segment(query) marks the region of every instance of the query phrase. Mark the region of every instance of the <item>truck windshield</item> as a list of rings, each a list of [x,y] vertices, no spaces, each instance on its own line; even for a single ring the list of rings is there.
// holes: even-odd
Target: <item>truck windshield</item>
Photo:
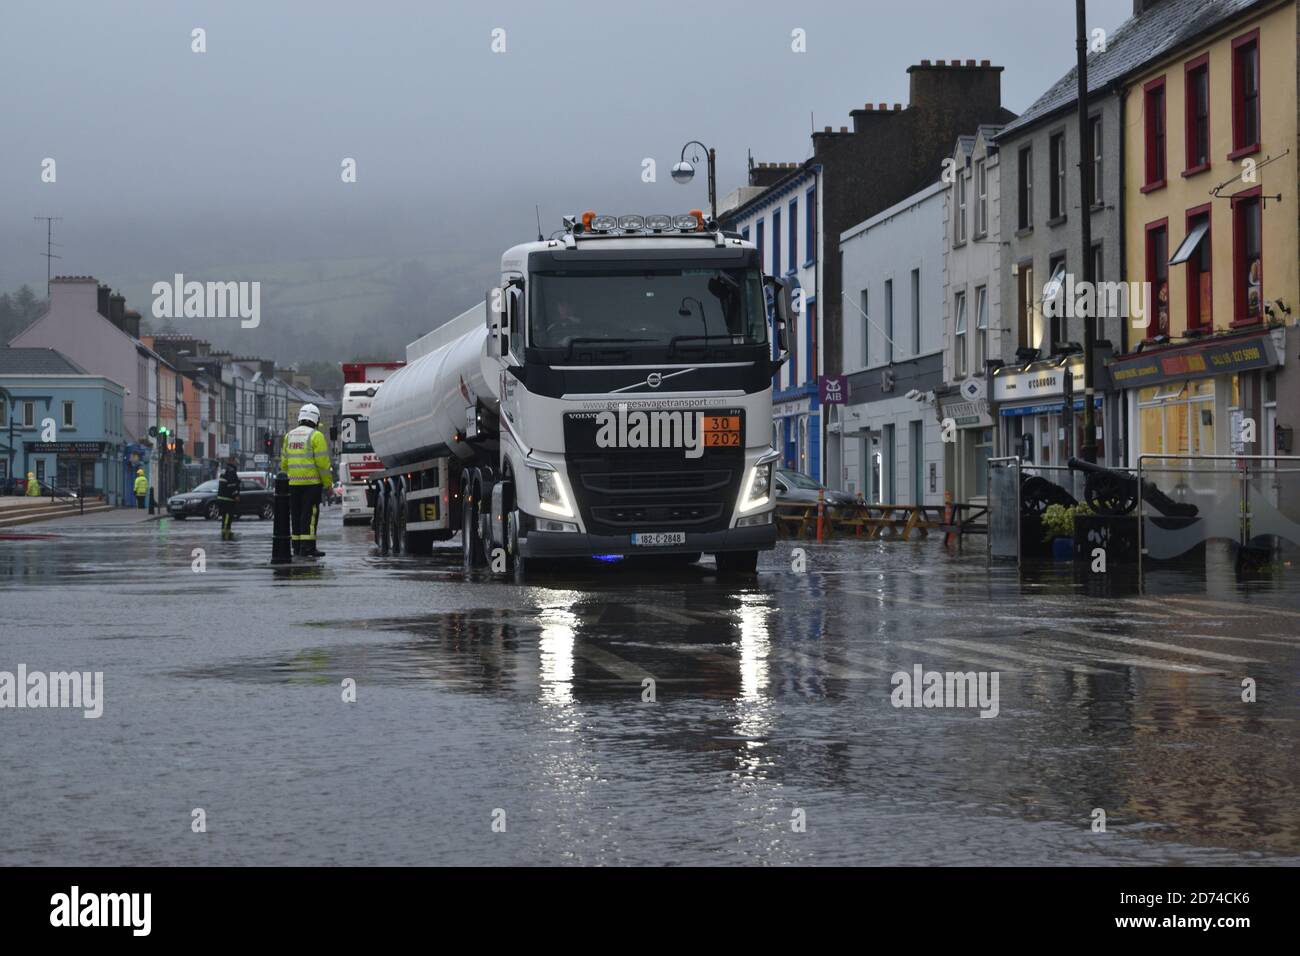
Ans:
[[[369,434],[368,417],[364,415],[350,414],[344,414],[341,418],[339,426],[339,453],[344,454],[366,454],[372,451]]]
[[[584,348],[600,348],[603,342],[621,348],[682,349],[765,344],[768,338],[765,293],[758,270],[713,268],[678,268],[607,272],[555,271],[534,274],[531,287],[530,346],[547,349],[568,348],[578,343]]]

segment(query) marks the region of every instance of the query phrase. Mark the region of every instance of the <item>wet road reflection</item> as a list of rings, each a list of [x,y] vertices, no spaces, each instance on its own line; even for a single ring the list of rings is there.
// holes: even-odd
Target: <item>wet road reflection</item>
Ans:
[[[108,700],[97,722],[56,711],[0,711],[0,760],[24,771],[0,776],[0,863],[216,862],[479,863],[863,863],[1300,862],[1295,675],[1300,656],[1300,603],[1286,591],[1216,579],[1143,597],[1120,585],[1104,598],[1053,569],[1019,578],[1013,568],[987,567],[981,548],[951,556],[935,542],[807,546],[807,573],[792,572],[788,545],[763,558],[758,577],[741,583],[718,578],[710,563],[667,571],[614,563],[566,568],[526,586],[462,572],[454,547],[428,558],[377,557],[363,529],[325,528],[326,560],[316,568],[270,569],[268,526],[243,522],[233,543],[202,522],[105,523],[59,537],[0,542],[0,587],[8,618],[0,667],[102,669]],[[985,720],[974,707],[895,707],[893,674],[926,671],[999,674],[997,716]],[[211,832],[189,833],[190,808],[205,807]],[[1106,810],[1107,833],[1091,832],[1094,809]],[[490,831],[495,809],[505,810],[507,832]],[[1254,680],[1258,700],[1242,702],[1242,680]],[[355,680],[357,703],[343,703],[340,687]]]

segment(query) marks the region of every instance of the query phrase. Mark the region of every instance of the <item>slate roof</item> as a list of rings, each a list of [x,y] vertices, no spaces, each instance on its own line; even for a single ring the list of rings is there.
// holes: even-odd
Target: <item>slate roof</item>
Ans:
[[[0,375],[38,375],[91,374],[61,353],[51,348],[27,347],[2,347],[0,351]]]
[[[1267,6],[1276,0],[1161,0],[1138,16],[1132,16],[1107,36],[1106,51],[1088,54],[1088,91],[1090,98],[1112,83],[1138,71],[1146,64],[1191,43],[1200,36],[1255,7]],[[999,141],[1008,139],[1043,120],[1075,105],[1077,100],[1077,66],[1054,84],[1017,118],[1007,123],[997,137]]]

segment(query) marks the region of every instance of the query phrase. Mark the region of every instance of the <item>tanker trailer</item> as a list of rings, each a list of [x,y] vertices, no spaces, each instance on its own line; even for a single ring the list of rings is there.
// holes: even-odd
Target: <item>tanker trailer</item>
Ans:
[[[380,552],[423,552],[460,531],[465,565],[521,574],[529,561],[603,556],[650,557],[690,563],[712,553],[720,572],[753,572],[759,551],[774,547],[772,469],[779,455],[771,446],[771,381],[786,356],[785,333],[792,296],[779,280],[763,276],[757,248],[692,211],[688,216],[568,216],[555,238],[515,245],[500,260],[500,283],[476,306],[407,346],[406,365],[387,379],[370,409],[370,437],[383,469],[372,474],[375,542]]]

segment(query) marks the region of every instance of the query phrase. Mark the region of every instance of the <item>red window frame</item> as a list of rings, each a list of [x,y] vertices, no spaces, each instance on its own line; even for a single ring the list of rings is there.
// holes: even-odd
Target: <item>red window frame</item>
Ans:
[[[1227,158],[1233,160],[1258,152],[1261,148],[1263,115],[1262,110],[1262,53],[1260,43],[1260,29],[1256,28],[1232,40],[1231,47],[1232,93],[1232,149]],[[1254,142],[1243,142],[1244,131],[1242,127],[1243,121],[1241,72],[1238,66],[1238,52],[1240,48],[1253,42],[1257,80],[1256,103],[1256,120],[1258,126]]]
[[[1182,175],[1187,177],[1210,169],[1211,164],[1210,157],[1212,121],[1211,115],[1209,63],[1209,56],[1208,52],[1184,63],[1184,88],[1185,114],[1184,118],[1185,146],[1185,168]],[[1204,161],[1198,163],[1195,151],[1196,103],[1192,88],[1193,74],[1204,70],[1206,81],[1206,111],[1205,124],[1206,136]]]
[[[1191,231],[1193,220],[1205,216],[1207,223],[1207,230],[1203,240],[1210,252],[1209,287],[1205,292],[1209,297],[1210,314],[1209,321],[1204,323],[1200,321],[1201,292],[1199,282],[1200,272],[1192,268],[1192,259],[1186,263],[1187,305],[1187,329],[1208,329],[1213,327],[1213,227],[1212,204],[1208,203],[1187,209],[1185,213],[1185,234]]]
[[[1148,341],[1161,334],[1169,335],[1168,300],[1165,304],[1165,323],[1162,329],[1158,319],[1160,309],[1159,294],[1156,272],[1156,259],[1153,246],[1153,233],[1163,230],[1165,238],[1164,262],[1165,283],[1168,287],[1168,257],[1169,253],[1168,228],[1169,219],[1165,217],[1148,223],[1145,228],[1146,281],[1151,289],[1151,298],[1148,305],[1147,324],[1145,337]]]
[[[1263,220],[1264,206],[1262,196],[1262,186],[1256,186],[1232,195],[1231,200],[1233,235],[1233,303],[1234,309],[1233,326],[1253,326],[1261,324],[1264,319],[1264,304],[1262,300]],[[1243,202],[1252,199],[1258,200],[1259,210],[1260,238],[1259,278],[1261,289],[1261,300],[1257,316],[1251,318],[1246,315],[1248,306],[1242,272],[1245,268],[1245,235],[1239,210]]]
[[[1146,193],[1165,187],[1167,183],[1166,179],[1168,158],[1167,127],[1167,98],[1165,90],[1165,79],[1163,75],[1146,83],[1143,87],[1143,108],[1145,153],[1144,158],[1144,184],[1139,191]],[[1158,91],[1161,104],[1158,132],[1152,116],[1151,109],[1153,97]],[[1162,147],[1159,168],[1156,168],[1156,151],[1157,132]]]

